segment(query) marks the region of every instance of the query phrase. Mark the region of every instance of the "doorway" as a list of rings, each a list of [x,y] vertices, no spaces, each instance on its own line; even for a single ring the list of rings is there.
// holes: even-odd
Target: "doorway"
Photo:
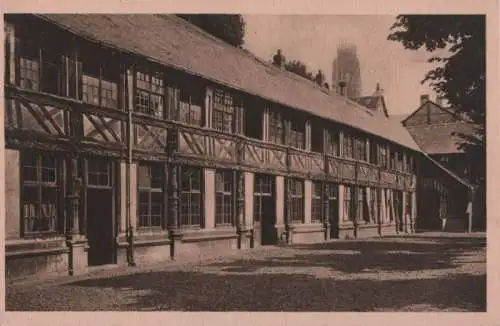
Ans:
[[[274,245],[278,243],[278,236],[276,226],[276,211],[275,180],[275,176],[264,174],[256,174],[254,178],[254,220],[255,228],[260,230],[260,239],[261,245]]]
[[[101,157],[93,157],[85,160],[84,164],[85,178],[85,200],[86,228],[89,247],[88,254],[88,266],[102,265],[115,263],[114,225],[113,222],[115,202],[113,183],[114,185],[114,166],[109,160]]]

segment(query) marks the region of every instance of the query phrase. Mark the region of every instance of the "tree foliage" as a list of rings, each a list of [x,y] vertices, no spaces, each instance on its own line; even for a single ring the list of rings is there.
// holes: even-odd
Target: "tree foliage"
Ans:
[[[216,37],[234,46],[240,47],[244,44],[245,26],[245,21],[241,15],[223,14],[180,14],[178,16],[197,26]]]
[[[312,72],[310,72],[305,64],[299,60],[292,60],[292,61],[285,63],[285,68],[286,70],[296,74],[310,80],[314,80],[314,77]]]
[[[472,182],[479,182],[485,178],[485,127],[486,91],[485,87],[486,75],[485,36],[485,15],[399,15],[391,28],[392,33],[388,36],[389,40],[400,42],[406,49],[417,50],[422,48],[434,54],[428,61],[438,63],[437,67],[429,71],[423,78],[422,83],[429,83],[436,93],[447,98],[450,104],[473,121],[478,126],[474,135],[460,134],[463,141],[461,145],[476,165],[471,172]]]

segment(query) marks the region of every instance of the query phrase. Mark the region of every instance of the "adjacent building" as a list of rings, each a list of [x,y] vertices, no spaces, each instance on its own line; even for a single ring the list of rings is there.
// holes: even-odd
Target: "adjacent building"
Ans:
[[[421,202],[421,216],[428,216],[427,220],[422,219],[421,227],[426,229],[461,230],[470,228],[475,229],[485,229],[484,194],[473,186],[475,178],[471,174],[475,169],[474,164],[476,159],[467,155],[462,146],[465,136],[471,137],[475,135],[477,126],[453,108],[444,105],[444,99],[438,97],[435,101],[431,101],[428,95],[421,95],[419,107],[401,122],[412,136],[423,152],[449,171],[448,175],[452,175],[454,179],[458,181],[442,187],[436,186],[433,178],[418,184],[423,187],[422,194],[426,200]],[[471,220],[466,212],[472,208]],[[472,207],[468,208],[471,198],[474,198]]]
[[[5,230],[6,274],[8,278],[47,273],[84,273],[89,267],[110,264],[132,265],[173,259],[187,255],[201,255],[210,250],[235,250],[269,244],[311,242],[340,238],[413,232],[417,214],[419,164],[434,164],[423,154],[411,135],[401,124],[302,78],[258,59],[247,51],[230,46],[175,16],[141,15],[16,14],[5,16],[5,164],[6,226]]]

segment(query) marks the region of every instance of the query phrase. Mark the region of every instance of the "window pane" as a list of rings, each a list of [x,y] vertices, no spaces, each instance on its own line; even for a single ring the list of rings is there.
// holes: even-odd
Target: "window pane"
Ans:
[[[95,105],[99,105],[99,80],[98,78],[87,75],[82,75],[82,101],[86,102],[87,103]]]
[[[36,154],[32,152],[24,152],[22,156],[23,174],[23,180],[26,181],[38,181],[37,158]]]

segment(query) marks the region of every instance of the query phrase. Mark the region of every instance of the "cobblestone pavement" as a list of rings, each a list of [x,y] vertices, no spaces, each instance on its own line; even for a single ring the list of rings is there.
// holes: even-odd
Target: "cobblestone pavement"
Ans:
[[[26,310],[45,311],[49,310],[102,311],[170,310],[177,311],[486,311],[486,241],[484,236],[450,235],[431,234],[405,237],[338,241],[319,244],[297,245],[286,247],[266,247],[250,250],[236,251],[224,256],[205,257],[201,259],[170,262],[146,268],[108,269],[77,277],[65,277],[50,281],[6,285],[6,310]]]

